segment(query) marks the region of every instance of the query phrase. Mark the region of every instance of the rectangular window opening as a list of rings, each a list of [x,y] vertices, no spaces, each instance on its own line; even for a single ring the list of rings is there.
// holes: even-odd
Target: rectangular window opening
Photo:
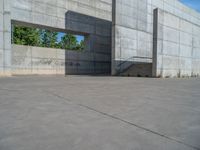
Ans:
[[[21,45],[33,46],[40,47],[53,48],[69,50],[81,51],[85,49],[85,36],[83,35],[79,35],[68,33],[52,31],[53,30],[38,28],[30,27],[18,25],[13,25],[12,34],[12,44]]]

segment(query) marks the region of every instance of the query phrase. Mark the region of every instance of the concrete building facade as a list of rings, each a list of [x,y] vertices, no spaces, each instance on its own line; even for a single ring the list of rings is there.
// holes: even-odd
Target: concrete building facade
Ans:
[[[27,74],[106,74],[132,76],[175,77],[192,76],[196,76],[200,75],[200,14],[182,4],[177,0],[46,0],[42,1],[36,0],[0,0],[0,75]],[[82,52],[66,51],[57,49],[39,48],[35,47],[14,45],[11,42],[12,24],[16,24],[34,27],[41,27],[57,31],[70,32],[84,35],[86,39],[86,49]]]
[[[185,6],[177,0],[114,0],[113,21],[113,31],[112,72],[114,74],[122,74],[127,73],[124,75],[131,74],[141,76],[167,77],[199,76],[200,72],[200,49],[199,45],[200,41],[200,14],[193,10]]]
[[[36,0],[0,0],[0,21],[0,37],[1,41],[0,62],[0,69],[1,75],[18,74],[95,74],[110,74],[111,70],[111,29],[112,25],[111,22],[112,0],[46,0],[42,1]],[[48,49],[42,48],[12,45],[11,42],[11,25],[19,25],[49,29],[54,31],[69,32],[84,35],[86,40],[86,49],[82,52],[68,51],[53,49]]]

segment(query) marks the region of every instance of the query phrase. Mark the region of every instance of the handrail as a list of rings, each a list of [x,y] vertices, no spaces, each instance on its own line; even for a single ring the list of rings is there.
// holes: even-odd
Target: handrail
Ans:
[[[120,67],[119,71],[118,69],[118,74],[120,74],[125,70],[129,68],[135,64],[132,64],[128,67],[123,69],[123,71],[120,69],[122,69],[121,66],[128,62],[131,62],[129,61],[135,58],[148,59],[153,59],[149,57],[147,57],[133,56],[125,60],[116,66],[118,67],[116,68]],[[121,36],[120,39],[120,53],[122,51],[121,44]],[[122,60],[121,59],[121,61],[122,61]]]
[[[129,58],[117,65],[119,67],[124,64],[128,62],[130,62],[128,61],[134,58],[138,58],[149,59],[153,59],[149,57],[143,57],[137,56],[133,56]]]

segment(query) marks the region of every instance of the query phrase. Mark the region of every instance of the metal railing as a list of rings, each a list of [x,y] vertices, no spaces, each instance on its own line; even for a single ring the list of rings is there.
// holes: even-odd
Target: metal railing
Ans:
[[[148,57],[147,57],[133,56],[129,58],[117,65],[118,67],[122,66],[122,65],[127,63],[131,61],[130,60],[137,58],[140,59],[153,59]]]

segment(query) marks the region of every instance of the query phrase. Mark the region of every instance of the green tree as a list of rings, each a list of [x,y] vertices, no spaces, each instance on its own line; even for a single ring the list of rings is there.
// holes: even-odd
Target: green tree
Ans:
[[[59,48],[57,40],[57,36],[58,34],[57,32],[53,32],[48,30],[41,29],[43,30],[40,30],[41,45],[43,47],[58,48]]]
[[[61,39],[60,43],[59,41],[60,48],[64,49],[68,49],[73,50],[77,48],[78,42],[75,36],[71,34],[65,34]]]
[[[84,49],[84,41],[81,41],[80,44],[77,40],[76,36],[72,34],[65,34],[61,39],[60,43],[59,41],[60,48],[68,50],[80,50]]]
[[[44,29],[33,28],[20,26],[14,26],[13,41],[14,44],[25,45],[35,46],[44,47],[55,48],[59,48],[69,50],[80,50],[84,49],[84,41],[78,42],[76,36],[72,34],[66,34],[62,37],[60,42],[58,42],[58,32],[55,32]]]
[[[13,42],[14,44],[25,45],[36,46],[40,46],[40,35],[39,30],[35,28],[23,27],[19,26],[15,26],[14,29],[13,38]]]
[[[79,44],[79,50],[83,50],[85,48],[85,44],[84,40],[81,40]]]

